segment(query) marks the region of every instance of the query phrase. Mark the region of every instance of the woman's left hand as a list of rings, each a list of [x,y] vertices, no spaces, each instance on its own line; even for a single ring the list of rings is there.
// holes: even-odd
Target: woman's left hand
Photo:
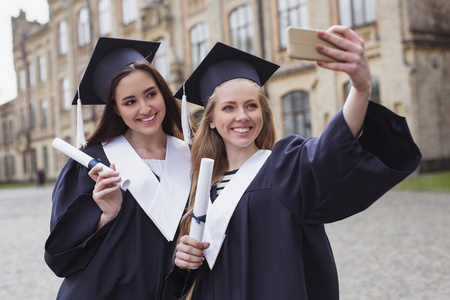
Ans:
[[[372,82],[368,61],[365,50],[364,41],[352,30],[349,27],[337,25],[331,27],[326,31],[318,31],[317,35],[321,38],[337,46],[340,49],[335,49],[320,45],[316,45],[316,50],[321,53],[339,60],[341,62],[324,62],[320,61],[316,62],[317,65],[323,68],[336,71],[341,71],[347,73],[350,77],[351,83],[354,89],[361,93],[366,93],[370,95]],[[338,33],[344,36],[343,38],[338,36],[332,33]]]

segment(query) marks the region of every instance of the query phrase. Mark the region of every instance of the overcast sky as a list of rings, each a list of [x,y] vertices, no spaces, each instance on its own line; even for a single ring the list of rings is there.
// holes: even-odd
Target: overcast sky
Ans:
[[[18,17],[21,8],[26,14],[27,21],[37,21],[41,23],[47,23],[49,16],[48,5],[47,0],[0,0],[0,39],[1,43],[0,50],[0,105],[15,98],[17,94],[16,79],[12,51],[12,41],[11,16]]]

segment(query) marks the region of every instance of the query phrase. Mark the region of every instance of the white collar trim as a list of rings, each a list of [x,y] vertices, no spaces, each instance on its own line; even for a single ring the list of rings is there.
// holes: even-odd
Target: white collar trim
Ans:
[[[141,207],[158,228],[168,241],[173,241],[190,192],[191,181],[190,158],[190,151],[184,142],[172,136],[167,135],[167,141],[165,163],[163,175],[158,182],[155,175],[140,157],[126,139],[122,135],[112,139],[109,143],[103,143],[103,147],[108,160],[116,165],[121,177],[130,179],[130,185],[129,190]]]
[[[204,251],[205,256],[211,269],[213,268],[225,238],[225,233],[232,215],[242,196],[261,168],[272,152],[269,150],[259,150],[243,164],[213,203],[210,202],[208,207],[204,233],[203,237],[203,241],[210,243],[210,247]]]

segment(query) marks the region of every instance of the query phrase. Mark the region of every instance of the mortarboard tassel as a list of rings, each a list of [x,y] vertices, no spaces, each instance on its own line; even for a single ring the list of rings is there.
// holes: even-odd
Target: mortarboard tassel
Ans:
[[[77,128],[76,147],[79,148],[85,148],[87,144],[85,137],[83,120],[82,111],[82,105],[81,103],[79,91],[78,91],[77,108]]]
[[[182,128],[184,139],[186,145],[189,146],[191,145],[191,141],[190,136],[191,138],[192,125],[191,123],[189,111],[187,103],[187,98],[185,93],[184,84],[183,85],[183,93],[181,107]]]

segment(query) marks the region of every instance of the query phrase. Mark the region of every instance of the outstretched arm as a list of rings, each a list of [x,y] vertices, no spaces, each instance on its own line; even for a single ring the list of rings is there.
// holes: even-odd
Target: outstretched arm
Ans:
[[[371,82],[372,80],[365,50],[364,42],[354,31],[347,27],[343,26],[333,26],[326,31],[318,31],[317,35],[321,38],[339,47],[341,49],[334,49],[320,45],[316,45],[316,51],[337,59],[342,62],[316,62],[317,65],[323,68],[335,71],[342,71],[349,75],[352,87],[343,107],[343,116],[353,135],[358,136],[361,130],[365,116],[372,87]],[[333,32],[342,34],[344,38],[332,34]]]

